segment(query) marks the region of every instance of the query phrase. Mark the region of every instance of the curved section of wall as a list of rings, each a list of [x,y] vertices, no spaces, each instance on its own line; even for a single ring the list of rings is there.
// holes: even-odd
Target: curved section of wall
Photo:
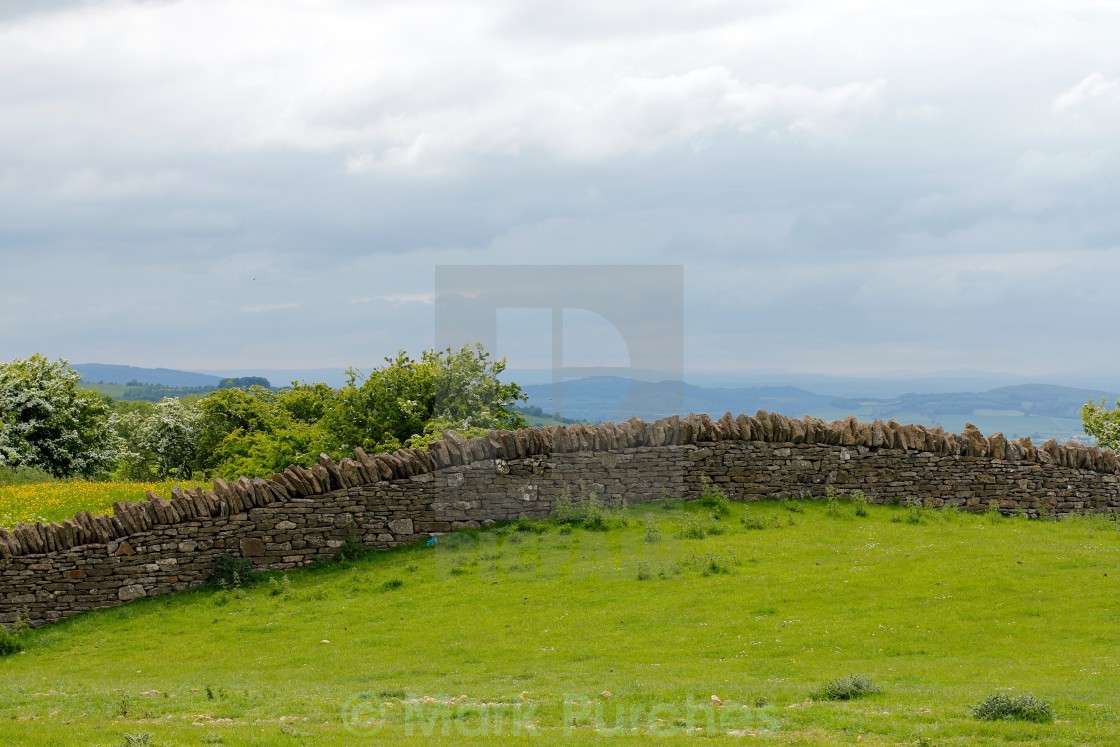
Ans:
[[[36,624],[205,583],[223,553],[249,557],[260,570],[296,567],[333,554],[352,531],[369,547],[390,548],[440,533],[493,521],[546,516],[565,491],[593,492],[610,503],[637,503],[664,496],[694,498],[708,480],[736,498],[823,493],[829,484],[842,492],[860,489],[878,504],[915,500],[927,505],[986,511],[993,502],[1004,512],[1022,511],[1030,515],[1120,511],[1120,462],[1112,452],[1074,444],[1034,446],[1027,438],[1011,443],[998,434],[986,438],[970,425],[962,435],[895,423],[793,419],[760,411],[756,416],[668,418],[651,424],[636,420],[594,427],[579,425],[496,432],[469,441],[452,435],[425,448],[371,456],[361,451],[337,465],[325,457],[312,469],[293,466],[269,479],[216,480],[213,490],[176,490],[169,501],[155,496],[136,504],[115,504],[112,516],[77,515],[70,521],[0,530],[0,622],[11,623],[24,613]]]

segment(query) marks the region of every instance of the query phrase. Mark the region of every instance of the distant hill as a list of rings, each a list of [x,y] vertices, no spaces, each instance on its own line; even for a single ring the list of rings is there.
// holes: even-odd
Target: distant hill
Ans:
[[[572,418],[594,421],[623,420],[636,415],[646,420],[695,411],[718,416],[727,411],[753,413],[759,408],[793,417],[812,415],[829,421],[853,415],[864,421],[879,419],[941,427],[959,433],[969,421],[986,433],[1002,432],[1009,437],[1029,436],[1035,439],[1088,440],[1081,427],[1080,407],[1090,400],[1106,399],[1110,404],[1120,399],[1118,394],[1103,391],[1041,384],[1030,384],[1002,387],[982,392],[923,393],[877,398],[857,398],[830,396],[790,386],[763,386],[732,388],[706,388],[679,382],[642,382],[616,377],[594,377],[564,382],[561,403],[554,403],[552,384],[535,384],[524,387],[531,405]]]
[[[217,387],[224,379],[220,376],[161,368],[144,368],[131,366],[91,363],[89,364],[75,364],[70,366],[82,376],[83,381],[91,384],[98,383],[125,385],[133,382],[171,387]]]
[[[617,377],[593,377],[563,382],[561,398],[561,414],[565,417],[583,420],[602,421],[624,419],[636,416],[649,420],[690,412],[722,413],[728,410],[755,411],[759,408],[798,416],[829,408],[835,398],[788,386],[766,386],[739,388],[707,388],[676,381],[646,382]],[[535,384],[523,387],[529,398],[529,405],[538,406],[548,413],[557,411],[551,384]]]

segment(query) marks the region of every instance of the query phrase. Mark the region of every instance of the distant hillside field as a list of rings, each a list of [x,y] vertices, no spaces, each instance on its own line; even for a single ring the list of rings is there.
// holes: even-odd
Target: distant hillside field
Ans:
[[[72,368],[80,374],[84,382],[125,385],[135,381],[136,382],[174,387],[197,387],[218,386],[224,378],[219,376],[162,368],[144,368],[128,366],[93,363],[94,364],[72,364]]]
[[[1115,745],[1120,738],[1120,671],[1114,654],[1120,592],[1120,533],[1105,519],[1042,521],[855,504],[845,498],[835,501],[732,503],[725,514],[716,506],[659,502],[631,508],[622,516],[586,509],[569,523],[529,522],[440,537],[436,543],[272,578],[253,588],[200,589],[75,618],[28,634],[24,652],[0,659],[0,740],[11,745],[317,745],[402,744],[440,740],[444,744],[522,744],[533,734],[544,744],[697,743],[784,745]],[[981,721],[970,710],[993,694],[1033,696],[1053,708],[1053,722]],[[855,674],[880,691],[855,700],[828,700],[825,686]]]

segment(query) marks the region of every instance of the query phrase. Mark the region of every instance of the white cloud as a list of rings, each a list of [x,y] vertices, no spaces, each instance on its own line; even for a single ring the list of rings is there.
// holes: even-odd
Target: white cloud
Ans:
[[[297,309],[304,305],[300,302],[284,302],[282,303],[258,304],[238,307],[238,311],[242,313],[256,314]]]
[[[439,173],[471,157],[514,156],[537,150],[565,160],[592,161],[630,153],[643,154],[725,133],[763,132],[817,140],[838,138],[879,107],[885,81],[875,78],[822,85],[755,80],[711,60],[709,44],[727,48],[735,42],[717,28],[678,34],[663,28],[660,34],[689,44],[680,57],[653,58],[649,39],[623,45],[618,38],[585,39],[566,46],[530,45],[502,32],[501,23],[508,10],[499,3],[343,4],[310,5],[292,0],[270,3],[268,13],[249,0],[184,0],[176,3],[84,5],[70,12],[35,16],[0,28],[0,68],[21,72],[0,80],[0,94],[6,102],[0,132],[36,129],[24,145],[50,151],[107,148],[154,154],[167,147],[223,152],[272,147],[343,151],[346,170]]]
[[[1056,112],[1064,112],[1087,106],[1115,106],[1120,105],[1120,79],[1114,80],[1107,79],[1101,72],[1094,72],[1086,77],[1077,84],[1056,98],[1051,107]]]

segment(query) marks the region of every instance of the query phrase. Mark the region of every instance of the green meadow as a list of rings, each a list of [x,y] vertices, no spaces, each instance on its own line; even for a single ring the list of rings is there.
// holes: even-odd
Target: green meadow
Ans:
[[[1116,524],[1096,517],[1051,521],[857,504],[847,500],[732,503],[658,501],[615,512],[585,506],[549,522],[524,522],[440,537],[437,542],[232,585],[149,599],[22,634],[23,651],[0,658],[0,742],[15,745],[344,745],[426,743],[613,744],[617,743],[811,745],[1114,745],[1120,741],[1120,535]],[[978,719],[973,710],[989,696],[1031,697],[1047,707],[1042,722]]]

